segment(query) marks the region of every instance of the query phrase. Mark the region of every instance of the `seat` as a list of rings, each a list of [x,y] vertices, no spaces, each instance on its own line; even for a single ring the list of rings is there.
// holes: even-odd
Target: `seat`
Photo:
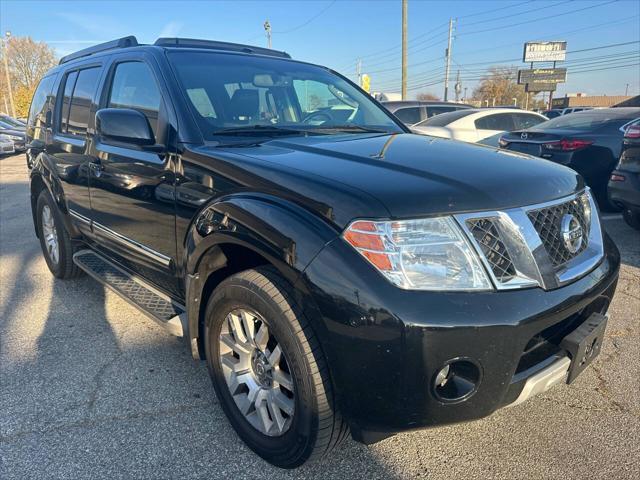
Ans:
[[[230,109],[233,121],[247,123],[258,119],[259,111],[259,98],[257,90],[245,89],[239,89],[234,92],[230,101]]]

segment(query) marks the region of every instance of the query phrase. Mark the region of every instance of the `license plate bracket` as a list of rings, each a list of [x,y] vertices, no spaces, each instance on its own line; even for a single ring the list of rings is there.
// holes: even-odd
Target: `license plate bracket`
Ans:
[[[567,379],[568,384],[572,383],[579,374],[587,368],[600,352],[608,319],[608,316],[597,313],[593,313],[576,329],[568,335],[561,341],[560,346],[569,352],[572,360],[569,369]]]

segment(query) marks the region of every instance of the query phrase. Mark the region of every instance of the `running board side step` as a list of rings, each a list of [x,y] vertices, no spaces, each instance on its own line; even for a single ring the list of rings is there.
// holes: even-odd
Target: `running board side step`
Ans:
[[[85,249],[74,254],[73,260],[76,265],[90,276],[112,290],[164,328],[168,333],[182,338],[184,330],[183,326],[186,321],[186,311],[185,307],[177,303],[137,277],[124,270],[93,250]]]

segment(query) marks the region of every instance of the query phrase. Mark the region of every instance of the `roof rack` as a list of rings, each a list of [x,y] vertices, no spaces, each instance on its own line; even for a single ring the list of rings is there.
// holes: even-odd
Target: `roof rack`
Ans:
[[[200,48],[217,50],[241,52],[245,53],[287,58],[291,58],[289,54],[285,52],[266,48],[234,43],[198,39],[178,38],[159,38],[153,45],[164,47]]]
[[[139,45],[135,36],[127,36],[118,39],[92,46],[71,54],[65,56],[60,59],[59,64],[60,65],[79,58],[92,55],[97,53],[114,49],[131,47]]]

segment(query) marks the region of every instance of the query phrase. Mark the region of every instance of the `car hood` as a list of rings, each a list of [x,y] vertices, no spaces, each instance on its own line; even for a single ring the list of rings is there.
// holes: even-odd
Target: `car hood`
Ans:
[[[545,202],[568,195],[585,186],[582,180],[574,171],[542,159],[503,150],[432,137],[409,134],[377,135],[344,135],[297,137],[273,140],[250,146],[228,148],[222,147],[200,147],[195,151],[232,163],[233,168],[250,175],[255,181],[246,180],[242,183],[259,183],[263,189],[293,193],[295,197],[309,200],[307,205],[322,205],[330,210],[335,221],[342,224],[358,217],[406,218],[508,208]]]

